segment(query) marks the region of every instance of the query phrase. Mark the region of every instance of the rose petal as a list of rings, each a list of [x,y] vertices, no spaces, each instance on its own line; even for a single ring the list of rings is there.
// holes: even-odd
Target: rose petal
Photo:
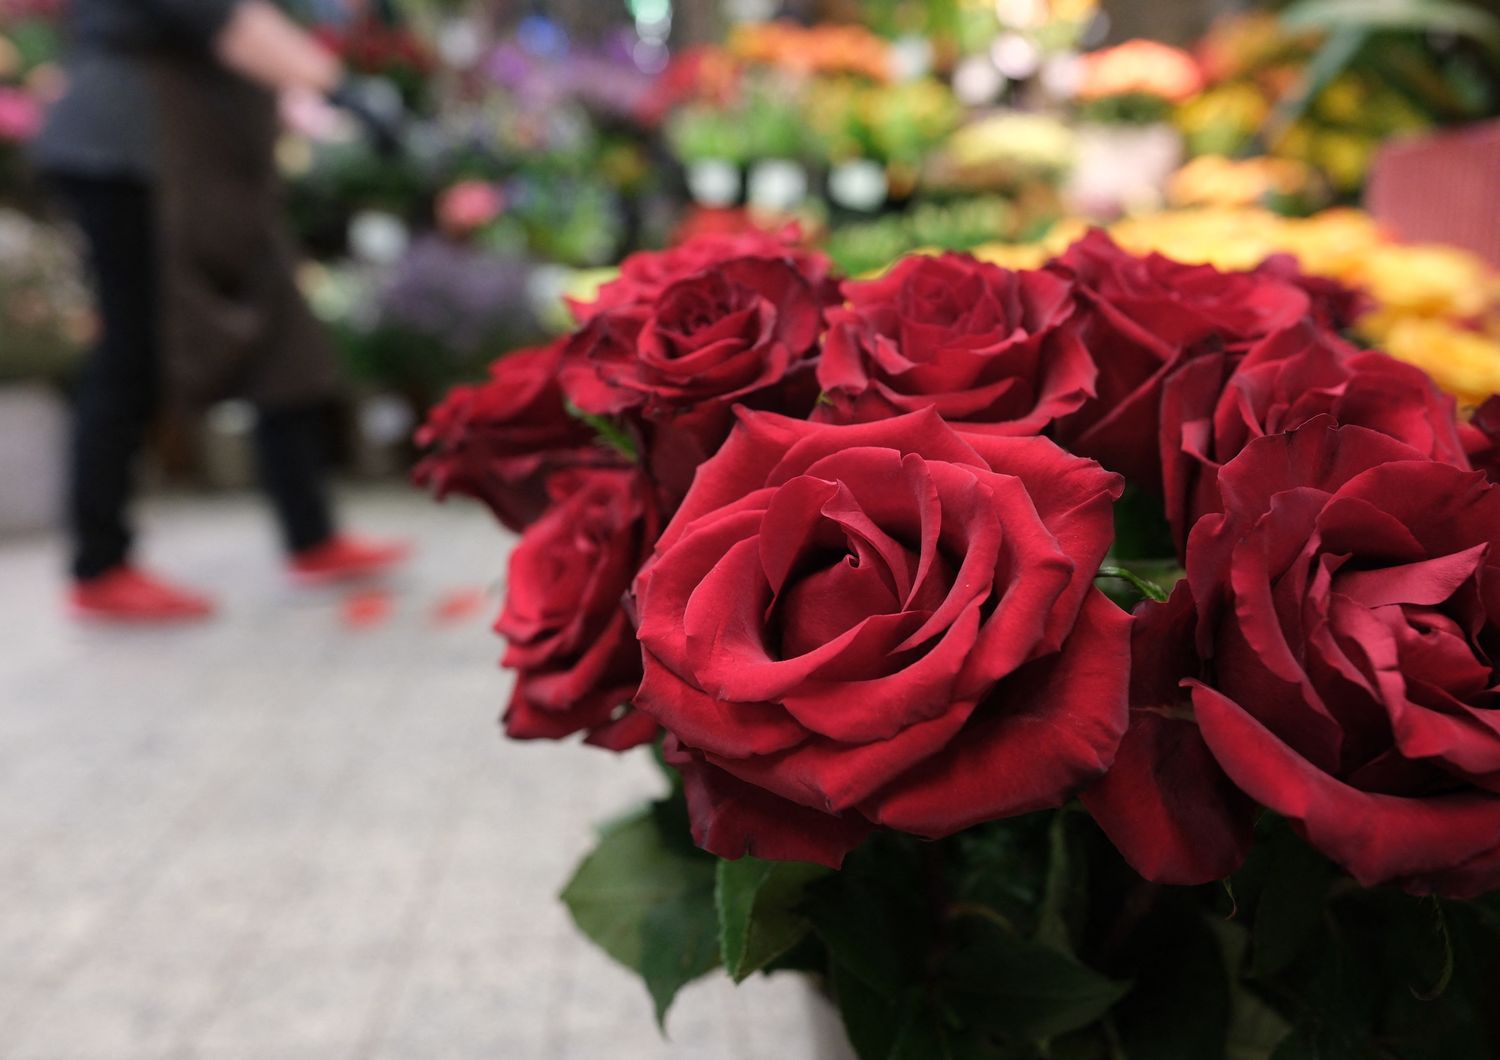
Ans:
[[[1412,798],[1368,793],[1350,787],[1304,760],[1228,697],[1199,684],[1192,693],[1202,735],[1229,776],[1248,796],[1294,822],[1307,840],[1342,865],[1364,886],[1425,878],[1495,851],[1500,842],[1500,795],[1469,793]]]
[[[1128,721],[1126,667],[1121,664],[1129,653],[1130,617],[1096,591],[1086,598],[1074,631],[1059,654],[1037,661],[1000,683],[946,752],[919,764],[867,800],[861,809],[872,821],[893,828],[935,838],[986,821],[1059,805],[1081,786],[1103,774],[1113,760]]]

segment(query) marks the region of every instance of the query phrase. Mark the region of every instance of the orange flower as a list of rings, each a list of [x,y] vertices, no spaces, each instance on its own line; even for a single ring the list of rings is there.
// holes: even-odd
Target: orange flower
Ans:
[[[1155,41],[1136,39],[1084,56],[1078,96],[1086,101],[1126,95],[1147,95],[1178,103],[1199,91],[1202,86],[1202,76],[1196,63],[1187,52]]]
[[[855,25],[825,24],[805,28],[790,22],[777,21],[742,26],[731,34],[728,46],[731,53],[748,62],[779,66],[802,74],[855,74],[882,81],[890,79],[892,66],[890,50],[886,42],[865,28]]]

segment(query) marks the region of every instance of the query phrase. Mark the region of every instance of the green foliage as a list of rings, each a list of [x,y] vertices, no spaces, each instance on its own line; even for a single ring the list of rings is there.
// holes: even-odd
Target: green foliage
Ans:
[[[1186,891],[1163,896],[1137,930],[1134,947],[1136,951],[1135,988],[1111,1016],[1125,1055],[1135,1060],[1225,1056],[1232,1003],[1231,985],[1218,938],[1197,902]]]
[[[981,826],[936,843],[882,832],[849,855],[842,870],[758,860],[718,861],[692,847],[682,794],[673,795],[607,828],[563,895],[580,928],[611,955],[643,976],[661,1020],[681,986],[721,964],[735,980],[784,968],[811,973],[830,990],[859,1060],[1486,1060],[1496,1054],[1486,1026],[1486,982],[1500,938],[1500,902],[1437,902],[1387,888],[1359,889],[1275,816],[1261,819],[1253,855],[1225,886],[1167,887],[1144,882],[1123,862],[1088,816],[1069,807]]]
[[[1286,8],[1281,15],[1282,24],[1292,30],[1321,29],[1335,32],[1350,27],[1366,32],[1386,31],[1442,34],[1471,39],[1500,60],[1500,18],[1476,4],[1451,0],[1299,0]]]
[[[1048,1039],[1094,1024],[1130,987],[1091,968],[1068,951],[1077,867],[1064,815],[1041,814],[966,834],[962,845],[929,844],[903,837],[879,837],[851,855],[842,872],[811,887],[807,913],[828,951],[834,992],[861,1060],[929,1057],[1035,1056]]]
[[[830,872],[821,866],[791,862],[770,862],[747,857],[737,861],[720,861],[717,866],[716,901],[719,923],[719,942],[726,970],[737,983],[789,952],[811,932],[811,924],[800,908],[807,886]]]
[[[642,975],[652,997],[659,1022],[663,1021],[673,999],[682,986],[719,965],[717,918],[714,905],[715,859],[681,843],[680,818],[660,803],[648,810],[611,825],[602,835],[598,846],[586,857],[561,895],[579,929],[613,958]]]
[[[1138,565],[1131,560],[1160,560],[1176,555],[1171,533],[1160,499],[1133,486],[1127,486],[1121,500],[1114,506],[1115,528],[1115,542],[1111,553],[1114,558],[1135,569]]]
[[[567,410],[570,415],[591,427],[599,437],[600,441],[614,449],[627,460],[633,463],[639,459],[636,444],[628,432],[616,422],[606,416],[584,412],[571,402],[567,402]]]
[[[993,922],[975,916],[956,926],[953,949],[942,966],[940,981],[952,1004],[970,1018],[968,1022],[992,1033],[998,1039],[1044,1039],[1094,1023],[1129,990],[1130,984],[1109,979],[1070,956],[1041,943],[1014,936]]]

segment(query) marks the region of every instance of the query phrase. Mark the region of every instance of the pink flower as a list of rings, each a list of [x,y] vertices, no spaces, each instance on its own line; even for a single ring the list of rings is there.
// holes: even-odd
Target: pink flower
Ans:
[[[469,235],[495,220],[505,209],[505,199],[499,188],[492,184],[476,180],[466,180],[450,186],[439,196],[436,207],[438,223],[445,232],[455,236]]]

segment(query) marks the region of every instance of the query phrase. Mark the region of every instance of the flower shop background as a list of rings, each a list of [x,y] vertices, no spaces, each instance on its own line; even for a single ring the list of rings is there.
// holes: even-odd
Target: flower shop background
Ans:
[[[908,252],[954,248],[1006,267],[1036,267],[1099,222],[1124,249],[1240,270],[1287,252],[1308,272],[1363,291],[1357,335],[1424,369],[1468,409],[1500,392],[1500,216],[1492,187],[1500,162],[1500,35],[1482,5],[1304,2],[1283,7],[1036,0],[819,3],[576,2],[538,4],[408,2],[386,18],[326,25],[325,38],[361,76],[360,97],[378,122],[350,124],[335,142],[284,141],[287,209],[307,251],[302,288],[339,339],[353,387],[331,417],[344,441],[341,462],[375,511],[447,546],[395,594],[326,600],[278,629],[278,599],[247,580],[239,592],[252,619],[195,644],[243,695],[223,723],[192,722],[209,680],[171,701],[164,719],[132,712],[97,743],[104,776],[171,776],[171,755],[212,754],[247,733],[257,754],[288,757],[273,720],[336,748],[382,679],[392,688],[363,747],[411,785],[382,797],[379,775],[310,752],[279,779],[327,781],[328,806],[363,806],[391,865],[356,872],[372,834],[319,835],[353,820],[332,809],[262,847],[262,860],[289,873],[235,892],[237,841],[198,847],[197,870],[251,921],[291,894],[318,900],[292,907],[321,926],[220,988],[229,1001],[119,1003],[142,951],[163,982],[190,979],[198,956],[153,949],[182,905],[202,912],[203,888],[169,878],[99,959],[75,944],[49,973],[68,988],[54,994],[21,958],[12,972],[26,987],[3,1027],[33,1055],[593,1055],[624,1040],[641,1055],[801,1055],[818,1007],[800,993],[765,995],[774,1021],[718,994],[686,994],[670,1025],[678,1045],[657,1044],[646,993],[592,951],[537,947],[476,929],[493,902],[523,920],[548,904],[589,842],[583,826],[653,792],[654,774],[627,766],[599,781],[562,749],[496,749],[484,741],[505,693],[485,631],[509,544],[456,506],[417,516],[399,491],[418,452],[411,434],[451,386],[482,379],[495,358],[568,330],[568,299],[589,299],[628,253],[714,233],[797,228],[847,275],[874,274]],[[25,169],[24,146],[57,89],[60,3],[0,0],[0,524],[20,535],[52,523],[69,382],[93,327],[75,243]],[[379,978],[359,979],[352,948],[317,966],[336,978],[324,993],[275,991],[296,960],[389,914],[377,884],[406,877],[415,831],[459,816],[427,800],[459,761],[472,796],[505,811],[538,798],[572,798],[567,824],[551,818],[509,846],[489,847],[470,833],[514,823],[481,815],[453,842],[466,876],[442,876],[449,902],[424,990],[380,1026],[380,999],[417,959],[401,939],[377,938]],[[58,674],[103,650],[108,666],[146,683],[177,649],[77,639],[22,614],[43,606],[45,547],[22,535],[5,547],[16,591],[6,619],[27,662],[6,700],[17,755],[70,742],[108,686]],[[230,402],[161,433],[152,466],[186,520],[189,548],[250,539],[233,493],[249,481],[247,410]],[[106,857],[70,861],[67,847],[111,851],[109,829],[149,826],[125,807],[70,833],[43,818],[86,811],[34,795],[78,764],[57,751],[53,771],[20,788],[15,827],[43,854],[17,887],[40,907],[70,879],[97,879],[90,909],[124,908]],[[548,1014],[507,1039],[484,1014],[444,1008],[470,974]],[[335,703],[326,720],[258,714],[265,674],[233,663],[244,636],[289,661],[277,680],[286,704]],[[270,792],[249,786],[219,794],[226,818],[251,832],[289,812]],[[588,1024],[589,984],[618,974],[627,1007]],[[144,810],[165,814],[181,791],[161,778],[135,787]],[[525,966],[556,964],[547,1001],[527,994]],[[117,747],[141,748],[142,731],[170,750],[109,763]],[[547,827],[575,836],[559,861],[522,854],[557,845]],[[117,1017],[52,1037],[89,1006]],[[413,738],[424,763],[400,773],[401,740]],[[35,719],[64,686],[63,724]],[[379,833],[382,814],[416,822],[413,833]],[[436,696],[443,725],[410,720]],[[505,879],[513,857],[536,877],[519,886]],[[370,1004],[347,1027],[338,1017],[356,995]],[[1443,976],[1423,952],[1420,990]],[[574,796],[556,795],[558,777],[576,776]],[[48,935],[16,919],[21,942]],[[134,881],[151,879],[139,846]],[[323,889],[296,876],[327,871]],[[280,1019],[301,1038],[276,1037]]]
[[[478,378],[497,354],[556,333],[566,322],[564,299],[588,293],[626,253],[706,232],[797,222],[850,275],[880,268],[911,249],[969,249],[1008,265],[1037,260],[1090,222],[1124,219],[1126,245],[1232,266],[1291,249],[1315,270],[1371,287],[1385,310],[1362,324],[1401,357],[1455,360],[1484,375],[1493,357],[1494,206],[1482,185],[1428,196],[1425,175],[1494,149],[1483,119],[1495,110],[1494,40],[1481,8],[1437,4],[1361,17],[1359,4],[1301,2],[1279,13],[1192,3],[1157,5],[944,0],[869,5],[641,2],[599,5],[407,2],[395,15],[325,26],[324,38],[359,75],[364,108],[382,117],[375,132],[353,121],[334,142],[285,141],[282,151],[289,213],[308,253],[302,285],[319,314],[338,334],[355,390],[341,414],[345,465],[359,474],[397,474],[412,456],[407,440],[420,414],[452,383]],[[72,240],[25,169],[24,147],[60,86],[60,0],[8,0],[0,17],[0,318],[5,332],[2,374],[29,415],[52,424],[62,411],[44,395],[63,392],[93,326]],[[248,417],[233,405],[174,428],[159,448],[160,467],[173,482],[243,486]],[[19,485],[4,493],[6,518],[20,526],[44,521],[50,505]],[[1450,141],[1422,136],[1443,127],[1471,128]]]

